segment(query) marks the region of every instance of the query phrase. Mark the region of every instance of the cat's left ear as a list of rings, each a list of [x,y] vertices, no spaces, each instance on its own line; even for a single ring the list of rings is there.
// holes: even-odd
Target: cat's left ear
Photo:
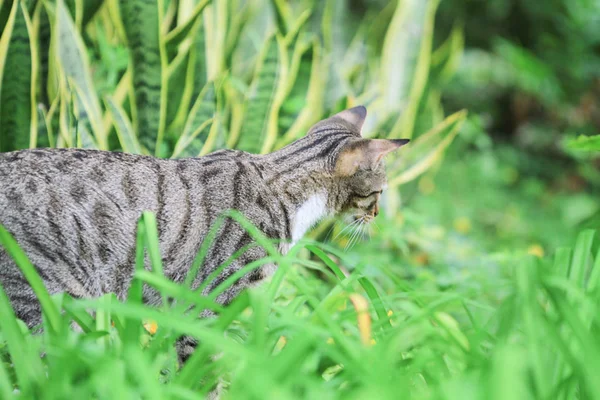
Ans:
[[[335,170],[338,175],[343,176],[350,176],[362,169],[374,169],[387,154],[395,150],[408,143],[410,139],[364,139],[348,144],[341,152],[337,160]]]
[[[365,107],[361,105],[340,112],[334,115],[332,118],[338,118],[343,120],[352,126],[357,133],[361,133],[363,124],[364,124],[367,115],[367,111]]]

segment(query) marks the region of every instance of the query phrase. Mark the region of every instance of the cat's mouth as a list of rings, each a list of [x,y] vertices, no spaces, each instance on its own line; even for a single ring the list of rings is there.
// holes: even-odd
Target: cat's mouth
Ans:
[[[352,216],[352,221],[357,223],[360,222],[368,224],[372,222],[374,220],[375,216],[373,214],[363,213],[365,214],[353,215]]]

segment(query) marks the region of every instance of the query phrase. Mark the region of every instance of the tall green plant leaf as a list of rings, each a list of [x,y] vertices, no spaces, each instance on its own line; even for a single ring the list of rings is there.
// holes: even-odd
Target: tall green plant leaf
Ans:
[[[105,0],[66,0],[66,4],[71,14],[74,19],[76,24],[80,29],[86,26],[89,22],[95,15],[103,4]]]
[[[444,152],[459,132],[468,114],[463,110],[449,116],[443,121],[411,143],[410,153],[399,155],[397,161],[391,165],[391,172],[389,186],[394,187],[411,181],[426,171],[443,156]]]
[[[402,113],[389,134],[389,138],[411,138],[417,111],[429,74],[434,19],[439,0],[409,0],[399,2],[385,38],[381,61],[381,71],[380,88],[383,98],[384,110],[388,113],[395,112],[399,109]]]
[[[208,124],[212,122],[216,111],[216,96],[214,83],[210,82],[205,87],[197,98],[190,112],[182,134],[176,144],[173,157],[189,157],[198,156],[206,140],[206,135],[202,134],[203,131],[207,130]]]
[[[37,113],[35,109],[35,91],[34,68],[35,64],[32,58],[32,44],[30,40],[30,24],[28,12],[23,1],[14,1],[7,24],[2,34],[0,46],[0,151],[7,151],[26,148],[30,146],[30,134],[37,135]]]
[[[90,123],[93,135],[100,149],[108,149],[108,143],[103,124],[101,108],[91,76],[91,72],[85,46],[69,13],[62,0],[57,0],[52,31],[53,49],[52,53],[54,65],[58,68],[53,72],[58,79],[58,86],[68,88],[70,79],[80,89],[80,93],[77,97],[77,108],[86,112]]]
[[[238,145],[239,149],[255,153],[266,151],[273,146],[277,133],[277,121],[279,109],[283,100],[280,91],[285,85],[287,61],[287,54],[280,37],[271,37],[265,46],[265,51],[257,69],[253,84],[252,93],[247,99],[246,112]]]
[[[325,85],[324,81],[326,76],[324,63],[322,55],[323,50],[318,40],[313,40],[311,56],[311,67],[310,78],[305,101],[306,105],[277,145],[277,147],[281,147],[302,136],[309,129],[311,125],[319,120],[323,114]]]
[[[135,111],[134,127],[140,143],[154,153],[160,149],[165,124],[166,112],[166,105],[162,101],[167,89],[163,73],[164,64],[160,40],[160,17],[162,1],[148,0],[119,0],[120,13],[130,52],[130,65],[132,69],[132,80]]]
[[[166,48],[169,53],[173,52],[178,45],[182,43],[184,39],[188,38],[195,25],[197,24],[197,21],[201,19],[203,9],[213,0],[199,0],[191,12],[188,18],[186,14],[187,19],[168,34],[166,38]],[[182,9],[180,4],[179,14],[187,10]]]
[[[106,107],[109,111],[112,117],[119,141],[123,150],[129,153],[140,154],[142,153],[142,149],[138,141],[131,123],[126,113],[112,98],[107,96],[105,99]]]

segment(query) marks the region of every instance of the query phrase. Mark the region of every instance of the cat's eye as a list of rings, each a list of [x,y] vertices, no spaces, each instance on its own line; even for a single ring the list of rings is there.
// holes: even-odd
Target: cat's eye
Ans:
[[[381,194],[382,192],[382,190],[378,190],[380,191],[375,191],[368,194],[369,195],[356,194],[357,197],[366,198],[368,198],[372,196],[377,194]]]

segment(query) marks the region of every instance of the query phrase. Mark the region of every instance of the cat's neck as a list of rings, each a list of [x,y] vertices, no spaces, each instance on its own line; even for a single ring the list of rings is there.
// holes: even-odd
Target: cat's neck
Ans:
[[[300,152],[295,148],[303,149],[312,144],[307,140],[301,140],[277,152],[260,157],[265,168],[264,179],[269,188],[287,209],[289,232],[292,244],[298,241],[318,222],[331,213],[329,197],[331,193],[332,180],[330,174],[326,173],[326,166],[322,159],[304,151]]]
[[[291,236],[292,243],[296,243],[318,222],[328,214],[327,205],[327,194],[323,192],[310,195],[296,210],[294,214],[291,218]]]

